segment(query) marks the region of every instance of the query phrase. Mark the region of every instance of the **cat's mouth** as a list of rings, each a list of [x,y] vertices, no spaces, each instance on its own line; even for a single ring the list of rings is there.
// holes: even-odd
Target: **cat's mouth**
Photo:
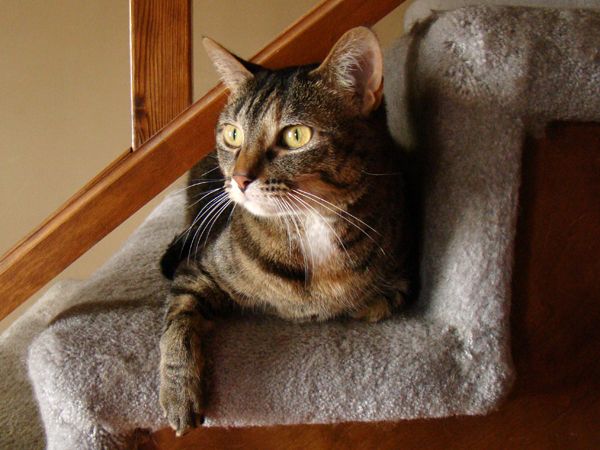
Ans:
[[[236,183],[231,183],[228,187],[228,193],[231,199],[237,204],[243,207],[254,215],[264,217],[299,216],[303,216],[313,208],[307,200],[307,196],[312,194],[299,192],[291,186],[281,182],[274,182],[272,181],[264,182],[257,180],[248,185],[243,191]]]
[[[248,185],[243,190],[235,183],[228,183],[227,191],[231,200],[256,216],[265,217],[280,217],[285,216],[300,217],[316,215],[323,218],[329,216],[339,215],[338,210],[343,212],[338,206],[308,190],[301,189],[305,186],[256,180]]]
[[[255,215],[263,217],[271,217],[281,215],[283,210],[283,206],[281,206],[281,199],[276,199],[282,195],[275,193],[258,181],[251,183],[242,191],[236,183],[231,183],[228,193],[231,199],[237,204],[243,207],[250,212]]]

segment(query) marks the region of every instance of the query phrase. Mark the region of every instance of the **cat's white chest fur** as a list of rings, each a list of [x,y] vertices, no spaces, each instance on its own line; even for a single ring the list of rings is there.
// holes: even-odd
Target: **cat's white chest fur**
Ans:
[[[314,215],[309,215],[305,220],[304,226],[305,230],[305,234],[304,245],[311,263],[318,265],[328,260],[336,250],[335,237],[332,231],[331,225],[326,223],[324,219]]]

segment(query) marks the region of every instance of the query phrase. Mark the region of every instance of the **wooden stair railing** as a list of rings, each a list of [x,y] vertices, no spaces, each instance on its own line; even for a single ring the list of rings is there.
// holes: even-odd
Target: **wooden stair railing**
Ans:
[[[86,185],[45,221],[4,255],[0,261],[0,320],[4,317],[150,200],[160,193],[214,147],[213,129],[218,114],[226,98],[225,89],[219,84],[136,150],[128,150]],[[324,0],[288,28],[254,57],[252,61],[274,68],[320,61],[336,40],[348,29],[360,25],[372,25],[401,4],[405,0]]]

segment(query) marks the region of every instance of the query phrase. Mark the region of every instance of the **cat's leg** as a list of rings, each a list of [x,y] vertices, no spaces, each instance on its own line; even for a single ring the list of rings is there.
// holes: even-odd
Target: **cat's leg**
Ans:
[[[207,329],[209,324],[202,315],[194,310],[195,299],[188,295],[174,295],[169,297],[169,311],[167,315],[165,329],[160,341],[160,402],[164,413],[171,427],[180,435],[190,428],[200,425],[203,421],[203,413],[202,376],[204,364],[201,348],[201,340]]]
[[[167,309],[162,335],[160,341],[160,386],[159,399],[165,415],[172,428],[180,435],[203,422],[204,406],[202,375],[204,367],[204,360],[202,352],[202,342],[212,324],[210,317],[224,300],[224,296],[209,275],[200,269],[182,264],[177,271],[167,299]]]

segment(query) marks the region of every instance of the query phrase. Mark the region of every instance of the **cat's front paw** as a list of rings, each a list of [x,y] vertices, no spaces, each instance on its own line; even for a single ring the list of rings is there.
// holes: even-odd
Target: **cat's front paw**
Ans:
[[[356,319],[374,323],[388,318],[393,314],[388,299],[384,297],[379,297],[374,300],[362,306],[351,313],[351,317]]]
[[[169,373],[169,367],[163,367],[161,370],[161,381],[160,386],[159,399],[164,415],[168,421],[170,426],[176,431],[177,436],[181,436],[192,428],[202,425],[204,421],[204,413],[201,378],[194,372],[193,367],[189,370],[179,368],[183,373]]]
[[[161,358],[160,363],[160,382],[159,401],[170,426],[175,430],[177,435],[181,436],[190,429],[200,425],[204,422],[204,407],[202,387],[202,377],[204,365],[204,360],[201,349],[199,333],[180,323],[174,322],[163,334],[160,341]]]

